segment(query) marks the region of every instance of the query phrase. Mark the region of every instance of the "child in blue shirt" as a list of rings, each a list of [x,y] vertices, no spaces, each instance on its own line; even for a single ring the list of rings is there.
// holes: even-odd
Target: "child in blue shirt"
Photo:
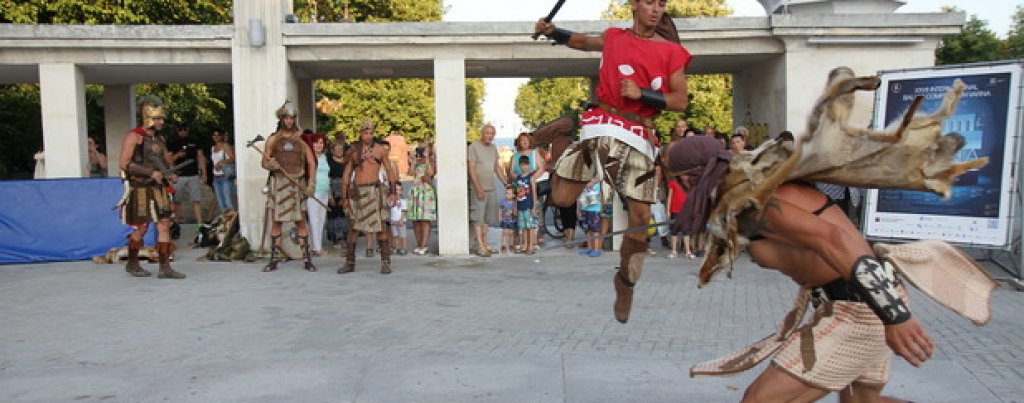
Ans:
[[[514,246],[515,232],[517,232],[518,222],[516,192],[514,185],[509,185],[505,190],[505,198],[498,203],[498,209],[502,231],[501,253],[507,253],[511,250],[514,251]]]
[[[581,193],[578,204],[580,211],[580,225],[584,231],[587,238],[595,238],[587,241],[587,249],[579,252],[580,255],[594,257],[601,256],[601,243],[602,239],[596,237],[600,234],[601,228],[601,219],[600,214],[603,209],[601,187],[601,179],[600,176],[589,182]]]
[[[524,247],[523,251],[527,254],[533,254],[537,238],[537,219],[534,213],[536,200],[534,196],[536,192],[536,184],[534,176],[535,171],[529,171],[530,165],[530,159],[526,156],[520,156],[518,163],[522,173],[516,177],[513,182],[516,188],[516,195],[518,215],[518,226],[522,242]]]

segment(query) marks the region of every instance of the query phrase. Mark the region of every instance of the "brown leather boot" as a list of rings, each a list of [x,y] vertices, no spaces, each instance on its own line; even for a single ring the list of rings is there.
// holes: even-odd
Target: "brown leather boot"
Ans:
[[[355,237],[350,237],[346,245],[346,249],[345,260],[344,264],[336,271],[340,274],[353,272],[355,269],[355,254],[356,244],[354,240]]]
[[[184,279],[187,275],[174,271],[171,267],[169,263],[170,256],[174,247],[171,242],[158,242],[157,247],[159,262],[159,267],[158,278],[163,279]]]
[[[390,243],[386,240],[379,240],[378,242],[381,258],[381,274],[392,274],[390,255]]]
[[[268,264],[261,270],[264,272],[269,272],[276,271],[278,262],[277,259],[278,243],[281,236],[279,235],[275,236],[271,235],[271,252]]]
[[[616,294],[616,299],[613,308],[615,319],[622,323],[627,323],[631,309],[634,288],[635,284],[624,277],[623,270],[619,269],[615,274],[613,280],[614,287]]]
[[[627,237],[623,240],[620,250],[620,266],[613,279],[614,286],[616,293],[616,299],[613,308],[615,319],[622,323],[627,323],[630,314],[635,284],[638,280],[642,271],[644,259],[647,255],[647,243]]]
[[[127,248],[128,246],[128,254],[125,269],[127,273],[134,277],[148,277],[152,275],[152,273],[142,268],[139,262],[138,255],[140,250],[143,246],[143,242],[141,240],[137,241],[129,238]]]
[[[316,266],[312,264],[311,260],[309,247],[308,236],[299,236],[300,243],[302,243],[303,253],[304,269],[310,272],[316,272],[317,270]]]

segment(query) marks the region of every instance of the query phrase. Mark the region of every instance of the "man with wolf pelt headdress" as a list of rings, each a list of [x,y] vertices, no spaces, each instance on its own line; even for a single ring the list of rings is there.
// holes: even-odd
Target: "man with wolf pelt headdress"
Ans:
[[[119,161],[120,170],[125,186],[124,195],[119,203],[121,218],[125,224],[131,226],[133,230],[128,238],[128,246],[126,272],[135,277],[148,277],[152,274],[140,266],[138,256],[143,244],[142,238],[148,228],[149,222],[154,221],[158,230],[157,245],[159,266],[158,279],[182,279],[186,276],[172,269],[169,262],[171,255],[175,248],[170,235],[170,220],[171,212],[170,203],[166,189],[176,178],[173,170],[168,168],[169,154],[163,139],[158,134],[164,124],[165,116],[161,100],[152,94],[138,99],[143,124],[131,130],[124,136]]]
[[[309,250],[308,231],[305,199],[313,194],[315,187],[316,158],[310,148],[300,137],[300,130],[296,121],[296,110],[291,102],[286,101],[275,113],[278,120],[276,132],[269,136],[261,162],[263,167],[270,172],[267,206],[271,212],[271,253],[268,264],[264,267],[263,272],[277,271],[277,253],[281,243],[282,227],[284,221],[294,222],[303,256],[304,269],[313,273],[318,269],[312,264]]]
[[[840,392],[840,401],[886,401],[879,395],[887,380],[891,351],[918,367],[933,354],[933,341],[911,312],[898,272],[929,296],[980,325],[989,319],[988,299],[995,284],[970,258],[944,242],[925,241],[902,245],[869,245],[836,204],[807,181],[824,181],[840,185],[922,190],[948,197],[956,176],[987,163],[987,158],[954,164],[951,160],[964,141],[958,134],[941,135],[942,121],[952,114],[964,83],[955,81],[935,114],[914,116],[920,99],[892,127],[876,132],[849,125],[854,90],[878,88],[878,77],[856,77],[849,68],[833,69],[824,94],[816,103],[805,133],[794,141],[771,141],[752,151],[730,156],[714,139],[694,137],[675,142],[668,152],[667,170],[674,176],[688,177],[694,184],[677,225],[683,230],[707,227],[710,236],[698,283],[705,286],[716,272],[729,268],[744,246],[758,265],[780,271],[802,287],[794,307],[775,334],[717,360],[692,366],[691,375],[722,375],[750,369],[774,353],[772,363],[746,390],[743,401],[814,401],[833,391]],[[964,288],[953,301],[945,283],[932,281],[937,274]],[[809,303],[815,308],[809,324],[799,326]]]

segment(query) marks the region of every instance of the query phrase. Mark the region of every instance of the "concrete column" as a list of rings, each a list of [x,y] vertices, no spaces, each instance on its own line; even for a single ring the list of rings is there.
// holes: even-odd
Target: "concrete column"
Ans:
[[[317,131],[316,125],[315,92],[314,81],[307,79],[297,80],[296,88],[297,92],[296,105],[298,112],[298,120],[301,128]]]
[[[785,129],[798,133],[803,127],[792,127],[786,126],[787,119],[785,112],[787,96],[787,90],[785,76],[785,58],[780,56],[749,66],[738,73],[734,74],[733,98],[733,118],[734,126],[746,125],[748,116],[753,122],[768,124],[767,132],[768,138],[773,138]]]
[[[282,31],[285,15],[292,13],[292,0],[253,0],[233,2],[235,35],[232,44],[232,74],[235,132],[233,136],[237,159],[240,230],[254,248],[258,247],[263,226],[266,196],[261,192],[268,174],[260,165],[261,156],[256,150],[245,147],[258,133],[266,137],[275,130],[277,120],[274,112],[286,99],[297,100],[298,94],[295,77],[287,62]],[[265,143],[257,143],[261,151]]]
[[[934,66],[934,52],[940,37],[915,37],[883,44],[866,37],[861,44],[856,38],[792,36],[783,38],[786,48],[785,60],[777,74],[772,74],[776,81],[769,86],[785,93],[784,112],[787,121],[781,123],[799,137],[806,131],[806,123],[816,101],[823,93],[829,72],[835,67],[844,66],[851,67],[858,76],[875,75],[881,70]],[[854,110],[850,122],[854,126],[865,127],[870,126],[874,95],[873,91],[857,91]],[[767,102],[775,102],[774,98],[765,98]]]
[[[119,159],[123,140],[127,132],[136,126],[136,106],[133,85],[104,85],[104,115],[106,144],[105,144],[108,161],[108,177],[119,177]]]
[[[88,176],[88,157],[86,139],[86,113],[84,91],[84,78],[80,69],[73,63],[45,63],[39,65],[40,93],[40,101],[46,165],[46,177],[51,178],[82,178]]]
[[[469,254],[468,196],[466,150],[465,59],[458,56],[434,59],[435,112],[436,118],[435,127],[436,137],[435,144],[437,167],[437,189],[439,248],[439,255],[456,255]]]

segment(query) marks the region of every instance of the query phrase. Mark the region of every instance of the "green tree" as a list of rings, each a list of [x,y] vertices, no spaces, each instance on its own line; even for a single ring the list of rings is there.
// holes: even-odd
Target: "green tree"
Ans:
[[[39,102],[39,86],[35,84],[0,85],[0,178],[30,178],[34,165],[33,154],[42,149],[42,132]]]
[[[232,0],[149,1],[144,0],[0,0],[0,23],[45,24],[111,24],[115,25],[186,24],[230,24],[232,20]]]
[[[1006,58],[1013,59],[1024,58],[1024,6],[1018,5],[1012,18],[1011,26],[1005,44]]]
[[[732,14],[733,11],[725,5],[725,0],[668,0],[666,6],[666,13],[676,18],[687,17],[724,17]],[[624,20],[632,18],[632,12],[627,0],[611,0],[609,6],[602,14],[602,18],[613,20]]]
[[[294,7],[296,16],[303,22],[386,22],[409,21],[440,21],[443,15],[441,0],[424,1],[420,0],[391,0],[387,1],[373,0],[295,0]]]
[[[972,14],[959,34],[944,38],[940,43],[935,53],[937,65],[966,63],[999,60],[1004,57],[1003,44],[993,31],[989,29],[987,21],[979,19],[976,15]],[[958,12],[956,8],[944,6],[943,10],[947,12]]]
[[[589,99],[590,85],[590,80],[586,78],[557,78],[549,79],[533,78],[519,88],[515,102],[514,110],[522,118],[524,126],[534,128],[564,115],[575,113],[581,106],[581,102]]]
[[[356,138],[356,130],[363,119],[368,118],[377,123],[376,134],[385,135],[395,132],[402,134],[411,140],[433,140],[435,134],[434,86],[432,80],[420,79],[378,79],[374,80],[323,80],[316,83],[316,90],[324,106],[318,109],[318,130],[330,133],[340,132],[350,141]],[[377,0],[296,0],[295,12],[300,21],[311,22],[354,22],[367,23],[393,21],[440,21],[443,14],[442,1],[402,0],[392,0],[385,2]],[[478,136],[478,128],[482,120],[483,81],[478,79],[466,79],[467,111],[467,132],[469,137]]]
[[[325,80],[317,82],[317,94],[322,97],[318,110],[317,129],[326,133],[343,135],[347,142],[355,141],[358,136],[357,130],[364,119],[369,119],[376,123],[375,134],[382,136],[397,132],[411,141],[433,141],[435,134],[434,86],[432,80],[416,79],[382,79],[378,80]],[[484,85],[482,79],[466,79],[467,117],[467,132],[477,136],[483,117],[481,103],[468,100],[481,100],[484,96]]]
[[[679,118],[685,118],[694,127],[712,124],[720,128],[730,128],[732,124],[732,79],[730,75],[718,74],[714,75],[688,75],[688,88],[690,95],[690,105],[685,112],[664,112],[656,119],[655,123],[663,137],[667,139],[669,130]],[[526,85],[521,87],[516,102],[516,111],[528,127],[534,127],[575,109],[579,105],[574,102],[581,98],[588,98],[589,86],[584,86],[582,91],[571,91],[582,80],[575,78],[554,78],[552,79],[533,79]],[[731,14],[732,10],[725,6],[725,0],[668,0],[666,7],[667,13],[675,18],[690,17],[721,17]],[[607,10],[601,15],[606,19],[632,19],[632,13],[627,0],[611,0]]]
[[[232,20],[232,0],[151,1],[135,0],[0,0],[0,23],[39,24],[157,24],[230,24]],[[12,114],[20,117],[9,119],[4,116],[0,125],[3,146],[0,150],[0,177],[28,177],[34,164],[31,156],[42,146],[42,133],[38,85],[0,85],[0,114]],[[154,93],[164,99],[167,105],[170,119],[189,122],[202,140],[209,141],[203,137],[212,127],[219,126],[229,129],[232,118],[230,85],[182,84],[138,84],[136,94]],[[101,85],[89,84],[85,89],[87,133],[96,138],[101,146],[105,144],[103,90]]]

